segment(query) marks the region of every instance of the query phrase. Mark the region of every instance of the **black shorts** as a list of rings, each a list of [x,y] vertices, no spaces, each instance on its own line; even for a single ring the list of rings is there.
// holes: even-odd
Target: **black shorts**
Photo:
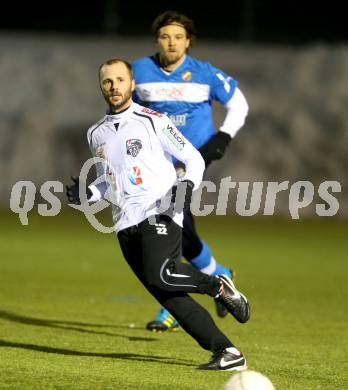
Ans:
[[[170,217],[163,215],[157,215],[153,224],[146,220],[137,225],[124,229],[118,233],[118,238],[124,257],[140,281],[157,300],[162,305],[174,316],[182,327],[187,332],[205,349],[213,351],[226,348],[233,345],[216,326],[208,312],[194,300],[188,293],[201,293],[216,296],[220,288],[219,280],[215,277],[204,274],[197,270],[190,264],[181,263],[181,239],[182,229]]]
[[[139,224],[130,227],[123,230],[118,233],[118,238],[123,255],[137,277],[152,294],[159,291],[174,292],[192,292],[213,294],[216,290],[216,283],[207,275],[201,273],[189,264],[185,264],[181,262],[182,252],[182,229],[169,217],[165,215],[156,215],[155,218],[147,219]]]

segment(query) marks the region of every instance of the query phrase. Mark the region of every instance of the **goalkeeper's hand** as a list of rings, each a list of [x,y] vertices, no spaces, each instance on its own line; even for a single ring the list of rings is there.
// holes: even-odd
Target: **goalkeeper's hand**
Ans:
[[[206,165],[212,161],[217,160],[222,158],[225,152],[227,147],[231,140],[231,136],[225,132],[219,131],[216,135],[211,138],[208,142],[199,149],[199,151],[205,161]]]
[[[80,206],[81,202],[79,193],[80,189],[79,184],[80,186],[80,181],[78,177],[76,177],[72,176],[71,178],[73,182],[74,183],[70,185],[66,185],[66,192],[69,202]],[[86,194],[87,200],[91,198],[93,193],[92,192],[86,185],[85,183],[81,182],[84,188],[86,188]]]
[[[183,211],[184,210],[188,210],[190,207],[193,192],[194,184],[191,180],[182,180],[184,181],[179,181],[177,184],[172,187],[172,194],[171,201],[174,206],[174,212],[179,213]]]

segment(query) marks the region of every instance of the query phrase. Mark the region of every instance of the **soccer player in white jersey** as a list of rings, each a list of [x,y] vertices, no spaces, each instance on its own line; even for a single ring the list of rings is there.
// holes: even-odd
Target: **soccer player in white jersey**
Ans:
[[[200,152],[205,161],[206,167],[213,161],[221,158],[231,140],[243,125],[248,111],[248,105],[244,96],[234,79],[209,63],[198,60],[188,55],[188,51],[195,37],[194,22],[186,16],[173,11],[166,11],[158,16],[154,21],[152,27],[153,33],[156,40],[158,51],[155,55],[139,59],[133,62],[133,68],[136,85],[133,97],[135,101],[152,109],[167,114],[176,126],[182,133]],[[199,236],[196,230],[192,213],[189,209],[184,211],[183,234],[183,256],[195,267],[205,273],[212,275],[224,274],[233,280],[233,271],[219,263],[215,260],[207,244]],[[178,324],[166,309],[161,308],[155,319],[147,324],[148,330],[163,331],[176,328]],[[215,130],[212,114],[212,103],[213,99],[226,107],[227,113],[219,132]],[[217,313],[221,318],[227,315],[226,308],[215,299]],[[182,162],[176,161],[178,172],[182,172]]]
[[[86,196],[89,201],[96,201],[110,192],[114,194],[113,217],[121,250],[131,269],[146,288],[177,320],[184,330],[196,340],[201,347],[212,352],[214,357],[207,363],[200,365],[200,369],[221,370],[238,370],[245,369],[246,363],[244,356],[218,328],[208,312],[190,297],[189,293],[207,294],[219,300],[238,321],[245,322],[249,319],[249,305],[246,299],[225,276],[210,276],[199,271],[190,265],[181,262],[182,208],[189,207],[192,191],[200,185],[204,169],[204,162],[200,154],[176,128],[168,117],[164,115],[134,103],[131,96],[134,86],[131,65],[120,59],[111,59],[100,66],[99,75],[101,90],[109,108],[107,114],[95,125],[88,130],[88,140],[93,156],[101,158],[97,171],[99,176],[98,184],[89,186]],[[80,181],[76,180],[72,185],[67,186],[67,194],[70,202],[80,204]],[[172,156],[184,163],[186,167],[186,175],[178,182],[172,160]],[[172,204],[165,212],[161,212],[156,205],[169,193]],[[184,187],[186,191],[182,207],[178,206],[177,195]]]

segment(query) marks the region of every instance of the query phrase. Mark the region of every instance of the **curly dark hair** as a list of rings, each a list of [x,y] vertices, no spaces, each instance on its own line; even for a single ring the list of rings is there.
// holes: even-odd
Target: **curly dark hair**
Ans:
[[[157,38],[159,29],[165,26],[172,24],[177,24],[181,25],[185,28],[187,36],[190,40],[191,46],[196,38],[196,31],[194,21],[185,15],[172,10],[168,10],[158,15],[154,20],[152,24],[151,30],[155,38]]]

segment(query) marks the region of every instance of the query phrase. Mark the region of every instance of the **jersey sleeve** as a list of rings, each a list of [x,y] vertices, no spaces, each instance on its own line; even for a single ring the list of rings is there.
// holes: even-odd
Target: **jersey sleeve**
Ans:
[[[225,105],[227,111],[226,116],[221,127],[220,126],[220,131],[224,132],[228,134],[233,138],[244,124],[249,108],[247,101],[244,95],[238,87],[237,87],[233,96]]]
[[[236,88],[238,84],[236,80],[226,74],[226,73],[219,69],[214,67],[210,64],[208,64],[208,70],[210,74],[210,95],[211,99],[215,100],[224,105],[231,99],[234,94]]]
[[[157,130],[157,134],[164,151],[173,156],[178,160],[185,164],[185,168],[186,172],[185,176],[180,179],[182,180],[191,180],[194,184],[195,191],[201,183],[205,167],[204,161],[201,155],[195,147],[185,138],[168,117],[162,117]]]
[[[87,136],[89,146],[92,156],[96,161],[94,163],[96,171],[96,178],[93,183],[89,187],[92,192],[92,197],[88,200],[91,202],[95,202],[103,198],[108,189],[109,184],[106,180],[106,163],[97,160],[100,160],[100,156],[98,156],[98,150],[96,150],[94,146],[90,136]]]

